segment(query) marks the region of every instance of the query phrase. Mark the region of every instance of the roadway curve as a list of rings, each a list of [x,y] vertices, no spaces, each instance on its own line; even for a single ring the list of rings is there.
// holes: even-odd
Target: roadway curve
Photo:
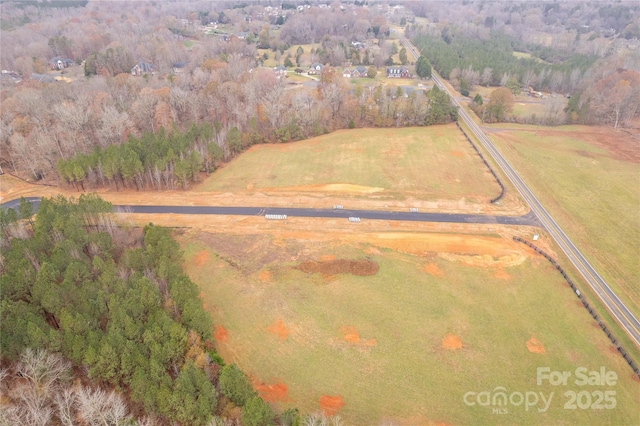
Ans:
[[[455,97],[442,82],[440,77],[434,70],[432,77],[435,84],[447,93],[458,108],[459,117],[463,120],[500,167],[530,207],[533,213],[576,268],[630,337],[640,348],[640,323],[599,274],[595,270],[543,206],[524,182],[497,149],[491,141],[460,104]],[[402,35],[396,32],[407,50],[417,59],[420,55],[416,48]]]
[[[232,215],[253,216],[276,215],[286,215],[290,217],[329,218],[342,218],[357,217],[361,219],[424,222],[459,223],[493,224],[529,226],[540,226],[539,222],[531,212],[522,216],[497,216],[466,214],[427,213],[398,211],[359,210],[339,209],[284,208],[266,207],[188,206],[133,205],[114,205],[115,212],[158,214]],[[21,200],[17,199],[1,204],[3,209],[11,208],[17,209]],[[29,197],[25,199],[33,205],[35,211],[39,207],[40,197]]]

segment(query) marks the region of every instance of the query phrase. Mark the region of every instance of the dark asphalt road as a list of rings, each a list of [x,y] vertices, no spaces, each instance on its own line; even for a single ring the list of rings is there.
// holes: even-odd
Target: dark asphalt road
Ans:
[[[234,207],[212,206],[157,206],[135,205],[115,205],[114,211],[134,213],[161,214],[227,215],[256,216],[263,216],[268,214],[279,215],[285,215],[291,217],[332,218],[342,218],[357,217],[361,219],[425,222],[458,223],[495,224],[511,225],[541,226],[531,212],[522,216],[497,216],[466,214],[429,213],[398,211],[331,209],[286,208],[266,207]],[[17,209],[20,199],[5,202],[1,205],[3,209],[12,208]],[[32,202],[35,211],[39,204],[40,198],[36,197],[26,197],[27,201]]]

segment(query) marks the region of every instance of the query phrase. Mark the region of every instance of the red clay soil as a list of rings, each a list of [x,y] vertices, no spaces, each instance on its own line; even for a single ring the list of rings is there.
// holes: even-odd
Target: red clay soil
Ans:
[[[279,380],[275,383],[271,384],[265,383],[260,383],[254,379],[253,384],[253,388],[258,392],[260,396],[264,401],[273,403],[274,402],[283,401],[281,402],[289,401],[288,394],[288,386]]]
[[[428,263],[430,264],[426,264],[423,268],[423,271],[433,276],[443,277],[444,276],[444,272],[440,269],[438,265],[434,263]]]
[[[290,332],[284,324],[282,320],[278,318],[269,326],[266,329],[267,332],[274,334],[278,337],[280,342],[285,341],[288,336]]]
[[[449,333],[450,334],[445,335],[442,340],[442,346],[444,349],[453,350],[461,349],[462,347],[462,343],[459,337]]]
[[[321,408],[326,416],[332,416],[336,414],[341,408],[345,404],[341,396],[331,396],[323,395],[319,400]]]
[[[361,339],[355,327],[351,326],[345,326],[340,328],[340,330],[343,335],[343,339],[348,342],[351,343],[363,346],[373,346],[377,343],[375,339]]]
[[[216,341],[221,342],[226,342],[228,338],[228,334],[227,330],[223,327],[222,326],[218,326],[214,334],[214,337]]]
[[[204,266],[209,258],[209,253],[207,250],[203,250],[197,254],[194,258],[194,264],[197,266]]]
[[[459,151],[452,150],[451,153],[453,155],[457,157],[461,157],[464,156],[463,152]]]
[[[493,276],[496,278],[504,280],[510,280],[511,278],[511,277],[507,272],[502,269],[498,269],[494,272]]]
[[[533,337],[526,341],[526,346],[529,352],[533,353],[544,354],[545,350],[543,345],[540,341]]]
[[[379,266],[376,262],[365,260],[333,259],[335,260],[313,261],[305,261],[295,267],[297,269],[307,273],[319,273],[326,276],[331,276],[345,273],[360,276],[371,276],[376,274],[379,270]]]

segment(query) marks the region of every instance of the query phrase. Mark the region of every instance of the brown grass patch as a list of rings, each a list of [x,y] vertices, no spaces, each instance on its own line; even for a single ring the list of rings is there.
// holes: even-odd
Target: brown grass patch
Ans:
[[[270,282],[271,280],[271,271],[269,270],[263,270],[259,273],[258,277],[261,282],[266,283]]]
[[[545,350],[543,345],[540,341],[533,337],[532,337],[526,342],[526,346],[529,352],[533,353],[544,354]]]
[[[443,277],[444,276],[444,272],[440,269],[438,265],[434,263],[428,263],[430,264],[426,264],[423,268],[423,271],[433,276]]]
[[[377,344],[376,339],[361,339],[355,327],[351,326],[344,326],[339,329],[343,335],[343,339],[348,342],[362,346],[373,346]]]
[[[197,266],[201,266],[205,265],[209,258],[209,253],[207,250],[203,250],[201,251],[195,255],[194,260],[194,264]]]
[[[507,272],[502,269],[498,269],[494,272],[493,276],[496,278],[504,280],[510,280],[511,278],[511,277]]]
[[[446,335],[445,335],[442,340],[442,347],[445,349],[450,350],[454,350],[461,349],[462,347],[462,343],[459,337],[456,336],[450,333]]]
[[[266,329],[266,331],[273,334],[277,336],[280,342],[285,341],[288,336],[290,332],[289,331],[282,320],[282,319],[278,318],[270,325]]]
[[[228,339],[228,333],[226,329],[222,326],[218,326],[216,330],[215,329],[214,337],[216,341],[221,342],[226,342]]]
[[[253,383],[253,387],[259,394],[262,399],[267,402],[289,401],[288,395],[288,386],[279,380],[275,383],[271,384],[261,383],[254,379]]]
[[[343,398],[340,395],[334,396],[323,395],[319,400],[320,406],[324,413],[328,416],[332,416],[336,414],[341,408],[344,404]]]
[[[325,276],[331,276],[345,273],[360,276],[371,276],[376,274],[379,269],[379,265],[375,262],[367,260],[360,260],[336,259],[335,260],[317,261],[305,261],[295,267],[297,269],[307,273],[319,273]]]

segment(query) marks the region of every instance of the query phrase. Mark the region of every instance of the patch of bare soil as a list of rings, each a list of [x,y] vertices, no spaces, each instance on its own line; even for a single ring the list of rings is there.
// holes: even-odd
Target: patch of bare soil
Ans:
[[[336,259],[335,260],[313,261],[305,261],[294,267],[306,273],[319,273],[325,276],[332,276],[340,274],[350,274],[360,276],[371,276],[376,274],[379,269],[379,265],[375,262],[367,260],[360,260]]]
[[[463,157],[464,155],[464,153],[460,151],[458,151],[452,150],[451,153],[453,156],[459,157]]]
[[[450,334],[445,335],[442,340],[442,346],[444,349],[451,350],[457,350],[462,348],[462,343],[459,337],[449,333]]]
[[[209,258],[209,253],[207,250],[203,250],[201,251],[195,255],[194,260],[194,264],[197,266],[204,266]]]
[[[259,394],[262,399],[267,402],[283,402],[290,401],[290,398],[288,396],[288,386],[279,380],[275,383],[261,383],[254,378],[253,383],[253,387]]]
[[[501,268],[500,268],[496,270],[495,271],[493,275],[496,278],[503,280],[510,280],[511,278],[511,276],[505,271]]]
[[[544,354],[545,350],[543,344],[537,339],[533,337],[532,337],[526,342],[526,346],[529,352],[534,353],[540,354]]]
[[[280,342],[283,342],[288,336],[290,332],[282,320],[278,318],[270,325],[266,329],[266,331],[277,336]]]
[[[216,330],[215,329],[214,337],[216,341],[221,342],[226,342],[228,339],[228,333],[226,329],[222,326],[218,326]]]
[[[430,263],[428,264],[427,264],[423,267],[423,271],[433,276],[442,277],[444,276],[444,272],[440,269],[438,265],[434,263]]]
[[[258,278],[261,282],[266,283],[270,282],[271,280],[271,271],[266,269],[259,272]]]
[[[332,416],[336,414],[340,410],[344,404],[343,398],[340,396],[332,396],[324,395],[319,399],[320,406],[326,416]]]
[[[355,327],[351,326],[344,326],[339,329],[343,335],[343,339],[348,342],[354,344],[361,346],[375,346],[377,342],[376,343],[376,339],[364,339],[360,338],[359,334]]]

